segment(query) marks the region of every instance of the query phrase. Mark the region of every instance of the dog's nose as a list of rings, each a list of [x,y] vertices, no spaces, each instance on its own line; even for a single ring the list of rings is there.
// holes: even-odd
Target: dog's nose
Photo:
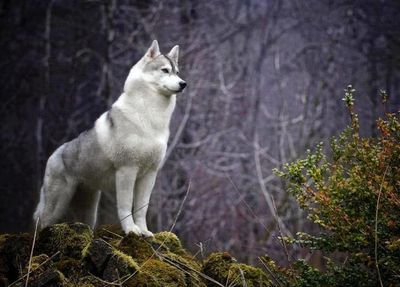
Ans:
[[[179,83],[181,91],[187,86],[186,82],[183,81]]]

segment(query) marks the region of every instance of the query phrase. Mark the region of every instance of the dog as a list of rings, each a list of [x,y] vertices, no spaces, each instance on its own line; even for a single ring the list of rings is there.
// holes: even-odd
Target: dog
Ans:
[[[35,221],[39,219],[39,227],[43,228],[57,222],[69,211],[80,221],[89,225],[93,228],[96,224],[98,206],[102,192],[115,192],[118,217],[125,233],[132,232],[139,236],[152,237],[153,233],[148,230],[146,219],[147,209],[158,171],[165,156],[168,142],[170,120],[176,104],[176,94],[182,92],[187,83],[179,77],[178,58],[179,46],[174,46],[169,53],[165,55],[160,53],[158,42],[154,40],[143,57],[132,67],[125,82],[123,92],[109,110],[104,113],[96,120],[93,128],[82,133],[76,138],[60,146],[48,159],[40,194],[40,199],[33,217]]]

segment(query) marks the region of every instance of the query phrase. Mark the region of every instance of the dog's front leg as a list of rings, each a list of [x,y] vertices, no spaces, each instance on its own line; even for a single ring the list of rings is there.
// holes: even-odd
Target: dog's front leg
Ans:
[[[133,232],[138,235],[142,235],[140,229],[135,223],[133,219],[132,213],[132,209],[134,193],[134,189],[135,181],[137,176],[138,170],[137,168],[128,166],[124,166],[117,169],[116,174],[116,195],[118,215],[122,228],[126,234],[130,232]]]
[[[134,215],[134,219],[136,223],[139,227],[142,234],[146,237],[150,237],[154,236],[152,232],[149,231],[147,225],[146,220],[146,216],[148,208],[150,198],[155,182],[157,171],[155,170],[151,170],[141,177],[137,179],[137,182],[135,188],[135,192],[134,203],[135,201],[134,209],[135,207]]]

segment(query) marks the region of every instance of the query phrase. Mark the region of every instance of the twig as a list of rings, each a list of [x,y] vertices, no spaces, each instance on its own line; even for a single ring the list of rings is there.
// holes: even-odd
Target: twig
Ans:
[[[110,231],[104,228],[101,229],[113,235],[122,239],[124,237],[120,235]]]
[[[35,228],[34,236],[32,245],[31,249],[29,262],[28,266],[27,279],[26,277],[25,287],[27,287],[28,286],[29,276],[32,264],[32,260],[34,248],[36,240],[38,226],[40,217],[38,217],[36,221]]]
[[[248,286],[244,276],[243,270],[239,267],[240,275],[242,280],[243,286],[243,287],[247,287]]]
[[[377,252],[378,244],[378,216],[380,199],[382,191],[383,185],[387,172],[389,168],[389,165],[388,165],[385,170],[380,187],[378,194],[378,196],[376,205],[375,220],[375,238],[374,247],[375,259],[375,263],[377,271],[380,284],[381,287],[383,287],[383,285],[380,272],[378,261],[378,250]]]
[[[134,214],[144,208],[149,205],[148,203],[144,205],[133,211],[133,213],[131,213],[126,216],[119,221],[121,222]]]
[[[253,211],[252,209],[246,201],[242,196],[242,194],[239,190],[235,183],[233,181],[229,174],[225,173],[226,178],[228,179],[240,197],[242,202],[243,202],[251,214],[258,222],[268,233],[272,233],[272,232],[261,220]],[[290,262],[289,258],[290,258],[294,260],[296,259],[290,254],[289,253],[286,246],[283,242],[283,239],[281,240],[275,236],[273,235],[272,234],[272,238],[278,242],[282,247],[289,262]]]
[[[190,266],[184,264],[180,262],[177,262],[165,255],[161,253],[158,253],[158,249],[154,252],[157,252],[159,257],[161,257],[169,263],[176,267],[179,264],[184,266],[190,270],[196,273],[200,276],[209,281],[212,282],[221,287],[226,287],[214,279],[203,273],[202,273],[195,269]],[[185,272],[187,272],[186,269]]]
[[[187,190],[181,204],[176,216],[172,225],[169,231],[169,232],[173,232],[172,231],[174,228],[176,224],[177,220],[180,215],[183,208],[183,206],[188,196],[191,186],[191,179],[189,179],[189,182]]]
[[[279,286],[283,286],[279,280],[277,279],[273,273],[268,267],[263,260],[259,257],[258,258],[259,260],[271,276]]]

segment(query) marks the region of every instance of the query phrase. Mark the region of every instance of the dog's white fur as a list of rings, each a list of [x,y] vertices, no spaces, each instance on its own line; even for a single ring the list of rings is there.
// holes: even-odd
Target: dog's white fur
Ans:
[[[78,220],[94,226],[101,192],[115,192],[118,215],[123,229],[126,233],[133,232],[138,235],[149,236],[154,235],[147,229],[146,216],[149,201],[158,170],[165,156],[169,134],[169,125],[176,101],[176,93],[181,91],[187,85],[178,75],[178,59],[179,47],[175,46],[167,55],[161,55],[157,41],[153,41],[151,46],[139,62],[133,66],[126,80],[123,93],[106,113],[102,114],[96,122],[94,128],[82,134],[77,138],[59,147],[48,159],[39,203],[34,215],[34,219],[39,218],[42,228],[55,222],[63,216],[69,206]]]

